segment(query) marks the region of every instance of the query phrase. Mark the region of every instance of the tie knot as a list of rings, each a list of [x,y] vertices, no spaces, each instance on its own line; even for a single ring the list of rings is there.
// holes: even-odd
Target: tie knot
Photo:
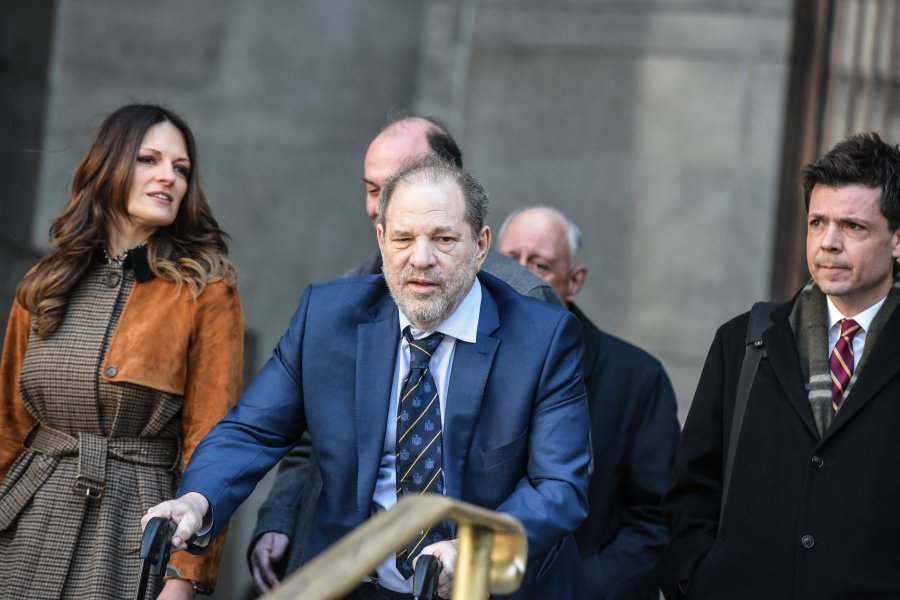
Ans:
[[[442,341],[444,335],[438,332],[435,332],[425,338],[417,339],[413,339],[409,328],[404,329],[404,335],[409,345],[410,351],[410,368],[423,368],[427,367],[433,354]]]
[[[850,340],[859,332],[860,326],[857,322],[852,319],[843,319],[841,322],[841,331],[840,336],[845,337]]]

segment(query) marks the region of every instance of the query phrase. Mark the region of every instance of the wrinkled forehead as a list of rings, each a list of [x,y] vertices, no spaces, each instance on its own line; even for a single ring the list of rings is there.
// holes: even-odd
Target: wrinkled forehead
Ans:
[[[402,229],[407,230],[415,229],[444,230],[455,229],[460,230],[469,229],[465,213],[465,202],[461,191],[455,183],[449,180],[415,181],[404,182],[397,186],[386,208],[385,215],[385,225],[388,230]]]

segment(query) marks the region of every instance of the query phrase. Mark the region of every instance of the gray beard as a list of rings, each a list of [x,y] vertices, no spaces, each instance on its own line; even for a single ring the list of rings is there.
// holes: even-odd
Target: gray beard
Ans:
[[[394,278],[383,262],[382,269],[390,293],[397,306],[415,327],[424,331],[434,331],[437,326],[454,312],[472,287],[477,273],[476,260],[476,253],[473,251],[459,278],[455,281],[447,280],[439,271],[433,270],[421,271],[412,267],[405,268]],[[437,294],[425,295],[403,289],[403,283],[414,276],[426,277],[437,283],[440,289]]]

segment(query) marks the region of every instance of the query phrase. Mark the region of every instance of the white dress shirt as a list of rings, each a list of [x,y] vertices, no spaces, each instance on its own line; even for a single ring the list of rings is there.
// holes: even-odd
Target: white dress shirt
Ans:
[[[841,329],[840,322],[844,319],[851,318],[861,327],[852,340],[852,347],[854,359],[854,368],[858,364],[863,351],[867,333],[874,318],[886,300],[886,296],[873,305],[854,316],[843,315],[828,296],[826,296],[829,320],[829,350],[828,357],[830,357],[839,338]]]

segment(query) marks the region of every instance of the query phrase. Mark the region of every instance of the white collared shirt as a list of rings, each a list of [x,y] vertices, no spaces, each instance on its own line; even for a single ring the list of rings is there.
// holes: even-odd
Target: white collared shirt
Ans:
[[[863,351],[867,333],[876,315],[886,300],[886,296],[873,305],[854,316],[843,315],[826,294],[829,322],[829,331],[828,335],[829,345],[828,357],[830,357],[839,338],[841,329],[840,321],[847,318],[852,318],[861,328],[852,339],[852,347],[855,365],[858,363]]]
[[[472,343],[476,341],[482,294],[480,282],[476,278],[472,287],[455,311],[436,327],[436,331],[444,334],[444,338],[430,360],[429,369],[437,387],[442,415],[446,415],[450,374],[457,341]],[[434,332],[417,330],[400,310],[399,315],[399,348],[395,368],[382,456],[373,501],[376,511],[386,510],[397,502],[395,462],[396,417],[399,396],[403,386],[403,379],[408,371],[410,362],[409,344],[401,333],[409,325],[414,339],[425,337]],[[396,568],[395,556],[391,555],[376,569],[380,585],[398,592],[408,593],[412,591],[411,578],[407,581]],[[447,438],[445,425],[442,444],[446,450]],[[447,471],[444,469],[444,486],[447,487]]]

